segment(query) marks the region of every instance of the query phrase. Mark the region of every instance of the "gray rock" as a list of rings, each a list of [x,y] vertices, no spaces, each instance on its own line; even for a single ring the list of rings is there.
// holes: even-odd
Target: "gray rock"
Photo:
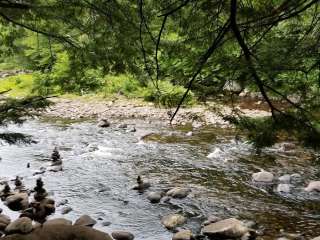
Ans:
[[[312,239],[313,240],[320,240],[320,236],[317,237]]]
[[[281,193],[289,193],[291,188],[290,184],[282,183],[284,184],[279,184],[277,187],[277,191]]]
[[[26,217],[21,217],[23,218],[18,218],[18,219],[12,222],[5,228],[5,232],[8,234],[20,233],[25,234],[29,233],[33,230],[32,221],[31,219]]]
[[[210,238],[240,238],[244,235],[249,232],[249,229],[240,221],[234,218],[229,218],[231,219],[226,219],[206,226],[202,229],[202,233]]]
[[[290,183],[291,179],[291,175],[287,174],[284,175],[280,177],[279,178],[279,182],[284,183]]]
[[[120,124],[116,127],[119,128],[124,129],[128,127],[128,125],[124,123]]]
[[[45,222],[44,224],[45,226],[52,225],[72,225],[72,221],[62,218],[54,218],[56,219],[51,219]]]
[[[271,173],[263,170],[257,173],[255,173],[252,175],[253,181],[258,182],[271,183],[274,179],[274,175]]]
[[[71,207],[68,206],[63,208],[62,207],[61,214],[65,215],[66,214],[67,214],[73,210]]]
[[[136,128],[134,127],[132,127],[126,130],[127,133],[133,132],[136,132]]]
[[[112,234],[112,237],[116,240],[132,240],[134,239],[134,235],[132,233],[124,231],[115,231],[113,232],[112,232],[111,236]]]
[[[295,181],[300,181],[302,177],[300,174],[296,173],[295,174],[291,174],[291,179]]]
[[[204,226],[209,225],[209,224],[217,222],[221,220],[222,219],[216,216],[212,215],[211,216],[210,215],[206,221],[201,224]]]
[[[105,221],[100,224],[103,226],[110,226],[112,223],[109,221]]]
[[[107,119],[101,119],[98,124],[98,127],[105,128],[110,127],[111,124],[110,123]]]
[[[177,214],[170,214],[166,216],[165,216],[161,219],[161,223],[168,229],[172,230],[176,228],[178,226],[182,225],[186,222],[186,218],[184,216]]]
[[[167,192],[166,195],[174,198],[179,198],[181,199],[187,197],[188,195],[191,191],[190,189],[186,188],[184,188],[176,187],[172,189]]]
[[[66,199],[64,199],[60,201],[56,204],[56,207],[64,206],[64,205],[68,204],[68,200]]]
[[[163,196],[161,192],[152,192],[148,194],[147,199],[152,203],[159,203],[162,197]]]
[[[320,192],[320,181],[311,181],[305,189],[305,191],[309,192],[316,191]]]
[[[74,224],[75,225],[85,226],[92,227],[98,222],[89,216],[87,215],[83,215],[77,219]]]
[[[173,240],[191,240],[192,238],[192,232],[189,230],[182,230],[180,231],[175,234],[174,235],[172,239]]]

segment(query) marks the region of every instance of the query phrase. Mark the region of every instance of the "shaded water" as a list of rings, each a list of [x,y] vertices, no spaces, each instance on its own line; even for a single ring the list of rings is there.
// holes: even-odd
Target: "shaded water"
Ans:
[[[83,214],[87,214],[99,220],[97,228],[109,232],[113,230],[128,230],[135,234],[137,239],[155,240],[171,239],[172,234],[162,227],[160,222],[161,216],[169,213],[180,212],[189,217],[186,226],[198,232],[201,223],[207,216],[212,215],[223,217],[237,217],[244,220],[253,220],[257,222],[259,231],[263,232],[262,239],[271,239],[279,235],[281,228],[290,233],[303,233],[309,238],[320,235],[320,194],[309,194],[304,192],[303,188],[309,180],[316,180],[320,178],[319,157],[310,151],[301,148],[285,151],[280,145],[266,150],[258,156],[250,145],[244,142],[234,140],[235,131],[229,129],[207,128],[195,133],[192,137],[186,137],[184,132],[189,129],[172,129],[155,125],[137,124],[137,132],[132,134],[116,128],[101,129],[89,122],[81,122],[68,124],[58,121],[47,122],[30,120],[22,126],[9,126],[9,130],[30,134],[39,143],[31,145],[2,145],[0,149],[0,176],[10,178],[19,175],[25,177],[25,182],[28,187],[33,187],[36,177],[32,177],[32,172],[49,163],[45,161],[50,155],[54,146],[58,146],[64,161],[64,171],[57,173],[45,173],[43,177],[46,189],[53,194],[56,201],[68,199],[73,211],[65,217],[73,220]],[[171,200],[171,204],[165,203],[153,205],[148,202],[145,194],[139,194],[131,189],[138,174],[151,181],[153,190],[162,190],[175,186],[186,186],[192,188],[192,194],[184,200]],[[280,194],[276,192],[276,186],[258,186],[251,181],[251,174],[262,168],[272,172],[277,176],[285,174],[300,173],[303,177],[302,181],[295,184],[291,194]],[[151,132],[158,132],[143,142],[138,137]],[[206,156],[218,148],[220,153],[214,158],[210,159]],[[111,225],[107,227],[102,226],[102,221],[111,221]],[[61,207],[59,207],[55,216],[60,216]],[[31,169],[25,168],[29,161]],[[11,214],[4,208],[6,214]]]

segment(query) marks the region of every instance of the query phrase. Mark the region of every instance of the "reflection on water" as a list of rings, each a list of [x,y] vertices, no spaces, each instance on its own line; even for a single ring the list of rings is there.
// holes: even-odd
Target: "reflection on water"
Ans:
[[[202,220],[209,215],[217,215],[223,217],[235,216],[241,219],[257,221],[260,230],[264,233],[264,239],[271,239],[278,235],[281,229],[291,233],[303,233],[309,237],[320,235],[320,214],[319,194],[306,194],[302,189],[309,180],[320,179],[320,173],[316,154],[302,148],[286,150],[281,145],[268,149],[258,156],[249,144],[240,140],[234,140],[235,132],[229,129],[209,128],[195,131],[191,137],[185,135],[191,128],[173,129],[151,125],[137,124],[137,133],[127,133],[123,130],[114,128],[102,129],[89,122],[71,123],[66,124],[58,121],[45,122],[37,121],[29,121],[22,126],[9,126],[9,130],[31,134],[38,143],[31,145],[13,146],[3,145],[0,149],[0,174],[1,178],[13,178],[17,175],[24,177],[26,185],[31,188],[35,183],[36,177],[32,176],[33,171],[47,164],[46,160],[50,155],[54,146],[58,146],[64,161],[64,171],[57,173],[45,173],[43,177],[47,190],[51,192],[56,200],[67,199],[74,210],[65,217],[73,220],[82,214],[88,214],[100,221],[97,228],[107,231],[123,229],[133,232],[137,239],[171,239],[172,234],[165,230],[160,223],[161,216],[174,212],[180,212],[189,217],[187,226],[197,232]],[[131,190],[137,175],[142,175],[152,183],[153,190],[162,190],[174,186],[187,186],[192,188],[192,194],[184,200],[172,200],[170,204],[151,204],[146,200],[146,196]],[[302,181],[295,183],[290,194],[280,194],[276,192],[276,186],[259,186],[252,183],[251,175],[261,169],[271,171],[278,177],[284,174],[300,173],[303,177]],[[156,132],[140,141],[140,136],[151,132]],[[109,227],[102,226],[102,221],[113,222]],[[25,168],[29,161],[31,169]],[[60,207],[55,215],[59,217]],[[8,210],[4,208],[4,213],[9,214]]]

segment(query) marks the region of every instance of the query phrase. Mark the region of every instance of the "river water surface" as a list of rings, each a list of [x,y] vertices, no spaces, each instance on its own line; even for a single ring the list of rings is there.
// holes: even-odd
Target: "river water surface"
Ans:
[[[51,193],[56,201],[67,199],[73,211],[63,217],[73,220],[83,214],[88,214],[99,221],[95,228],[108,232],[115,230],[126,230],[134,233],[137,239],[154,240],[171,239],[172,235],[160,223],[161,216],[171,213],[181,213],[188,216],[188,223],[183,227],[190,228],[196,233],[200,228],[200,224],[207,216],[214,215],[224,218],[235,217],[244,220],[255,220],[258,231],[262,233],[262,239],[273,239],[278,236],[282,230],[289,233],[302,233],[308,238],[320,236],[320,195],[316,193],[306,193],[303,189],[310,180],[320,179],[319,156],[310,150],[297,147],[293,150],[287,150],[281,145],[266,149],[258,156],[250,144],[240,140],[234,140],[235,132],[229,129],[207,128],[197,131],[190,138],[185,135],[187,129],[172,129],[161,125],[140,123],[136,124],[137,132],[129,133],[115,127],[104,129],[98,128],[94,122],[82,122],[66,123],[59,120],[49,121],[31,120],[20,126],[8,126],[8,130],[30,134],[37,143],[29,145],[8,145],[3,143],[0,149],[0,178],[5,179],[12,179],[17,175],[24,177],[24,182],[29,188],[33,187],[37,176],[32,175],[33,171],[49,164],[48,160],[54,147],[58,147],[64,162],[64,172],[46,173],[42,176],[47,190]],[[135,179],[139,174],[152,183],[152,190],[164,190],[174,186],[190,187],[193,193],[184,200],[173,200],[169,203],[151,204],[146,198],[146,194],[140,194],[131,189],[135,184]],[[271,171],[277,176],[298,173],[302,175],[302,180],[294,183],[291,194],[281,194],[276,191],[276,185],[260,186],[252,182],[251,175],[260,169]],[[143,141],[138,139],[143,135],[152,132],[158,133]],[[61,216],[61,207],[57,207],[55,217]],[[207,154],[217,152],[216,156],[208,159]],[[13,216],[1,203],[5,214]],[[112,222],[111,226],[102,226],[104,221]],[[26,168],[27,163],[31,163],[31,169]]]

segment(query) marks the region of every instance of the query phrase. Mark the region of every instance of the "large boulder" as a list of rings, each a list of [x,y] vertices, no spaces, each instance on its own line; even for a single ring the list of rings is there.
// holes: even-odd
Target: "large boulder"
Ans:
[[[182,225],[186,222],[186,218],[184,216],[177,214],[171,214],[164,216],[161,220],[161,222],[167,229],[172,230],[176,228],[177,226]]]
[[[103,232],[90,228],[82,226],[55,225],[50,225],[48,226],[44,226],[40,228],[36,228],[35,230],[28,234],[23,235],[21,234],[15,234],[4,237],[0,240],[49,240],[51,239],[60,240],[112,240],[112,238],[107,234]]]
[[[189,230],[182,230],[180,231],[175,234],[174,235],[172,239],[173,240],[191,240],[193,236],[192,237],[192,232]]]
[[[72,225],[72,221],[62,218],[54,218],[56,219],[51,219],[47,221],[43,224],[44,226],[55,225]]]
[[[11,221],[9,217],[3,214],[0,214],[0,231],[4,230],[10,223]]]
[[[31,219],[26,217],[21,217],[23,218],[18,218],[18,219],[10,223],[5,229],[6,234],[11,234],[18,233],[25,234],[30,233],[33,229],[32,221]]]
[[[10,209],[14,211],[18,211],[23,210],[28,208],[29,206],[28,194],[26,193],[16,193],[6,198],[6,202],[5,203]]]
[[[98,222],[89,216],[87,215],[83,215],[77,219],[74,224],[75,225],[85,226],[92,227]]]
[[[257,182],[270,183],[274,180],[274,175],[271,173],[263,170],[257,173],[255,173],[252,175],[253,181]]]
[[[309,192],[316,191],[320,192],[320,181],[311,181],[305,189],[305,191]]]
[[[188,195],[191,191],[190,189],[186,188],[184,188],[176,187],[172,189],[167,192],[166,195],[174,198],[179,198],[181,199],[187,197]]]
[[[112,232],[111,236],[112,234],[112,237],[116,240],[132,240],[134,239],[134,235],[132,233],[124,231],[115,231],[113,232]]]
[[[213,223],[203,227],[202,232],[202,233],[210,238],[218,238],[216,239],[223,238],[241,238],[241,237],[249,232],[249,228],[245,226],[242,222],[234,218],[229,218],[231,219],[227,219]]]

